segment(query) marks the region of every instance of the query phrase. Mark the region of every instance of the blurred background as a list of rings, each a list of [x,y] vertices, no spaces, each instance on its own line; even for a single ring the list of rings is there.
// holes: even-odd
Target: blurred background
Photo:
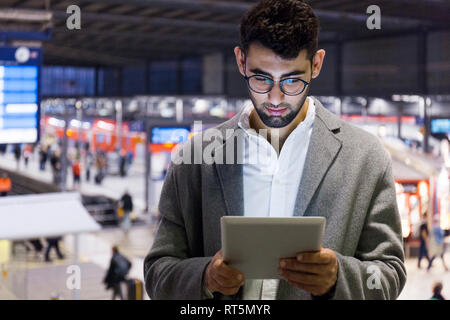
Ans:
[[[0,0],[0,193],[5,196],[0,198],[0,299],[111,299],[111,293],[102,282],[107,272],[114,244],[132,262],[123,291],[124,298],[148,299],[142,287],[142,262],[151,245],[158,220],[157,203],[172,149],[196,133],[225,121],[237,113],[248,100],[246,85],[236,66],[233,49],[239,42],[239,24],[241,16],[257,1],[235,0],[73,0]],[[318,46],[327,52],[320,76],[312,82],[310,94],[318,98],[329,111],[379,137],[392,158],[407,261],[408,281],[400,299],[429,299],[433,294],[434,283],[442,282],[442,296],[450,296],[450,277],[441,261],[445,255],[450,225],[449,149],[450,127],[450,3],[445,0],[310,0],[310,4],[322,23]],[[428,230],[429,254],[437,256],[429,270],[426,256],[418,269],[421,227],[425,221]],[[372,5],[379,6],[381,17],[380,29],[369,29],[367,8]],[[202,128],[193,128],[196,120],[202,121]]]

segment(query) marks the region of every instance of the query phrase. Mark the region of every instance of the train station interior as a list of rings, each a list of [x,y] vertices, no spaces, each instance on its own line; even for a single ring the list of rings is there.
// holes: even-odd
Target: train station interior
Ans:
[[[251,102],[246,81],[239,72],[233,50],[239,43],[239,27],[242,17],[258,0],[0,0],[0,300],[110,300],[113,293],[104,283],[114,246],[132,263],[126,278],[134,283],[134,294],[123,284],[123,298],[149,300],[144,284],[144,260],[150,249],[161,218],[158,205],[173,151],[201,131],[214,127],[230,119]],[[391,158],[399,217],[401,222],[407,280],[398,300],[429,300],[437,283],[442,285],[441,295],[450,299],[450,166],[450,2],[442,0],[307,0],[320,21],[319,48],[326,52],[320,75],[311,82],[309,95],[318,99],[326,109],[348,124],[362,129],[377,137]],[[440,233],[441,253],[429,268],[427,259],[423,258],[419,269],[421,226],[425,222],[429,226],[430,244],[437,241],[433,235],[437,229]],[[370,28],[370,16],[377,13],[368,9],[374,4],[381,12],[381,28]],[[131,197],[132,210],[123,209]]]

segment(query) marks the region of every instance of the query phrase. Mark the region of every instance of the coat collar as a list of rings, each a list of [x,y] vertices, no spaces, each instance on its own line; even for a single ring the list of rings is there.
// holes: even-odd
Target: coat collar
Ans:
[[[324,178],[328,170],[337,156],[342,146],[342,141],[338,136],[341,125],[340,120],[334,115],[323,107],[317,99],[316,101],[316,117],[307,154],[300,184],[296,199],[294,210],[294,216],[301,216],[307,214],[306,211],[317,189]]]

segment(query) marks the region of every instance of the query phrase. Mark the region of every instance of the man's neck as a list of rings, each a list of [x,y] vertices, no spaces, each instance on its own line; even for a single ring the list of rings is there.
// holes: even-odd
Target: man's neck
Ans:
[[[278,154],[281,149],[284,143],[288,137],[295,129],[299,124],[305,120],[307,113],[309,105],[309,99],[307,98],[304,103],[301,110],[290,124],[284,127],[280,128],[272,128],[265,125],[258,116],[254,109],[250,114],[249,119],[250,127],[259,133],[260,130],[263,129],[267,130],[267,135],[267,139],[276,149],[280,148],[279,149]],[[266,135],[262,135],[265,137]]]

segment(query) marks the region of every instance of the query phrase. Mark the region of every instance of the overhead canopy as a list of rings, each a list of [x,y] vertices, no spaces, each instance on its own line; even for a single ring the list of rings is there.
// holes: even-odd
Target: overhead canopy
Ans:
[[[44,60],[45,65],[142,65],[153,59],[175,59],[187,56],[196,56],[216,52],[230,53],[239,42],[239,26],[242,16],[258,1],[252,0],[107,0],[50,1],[34,0],[2,0],[0,6],[0,23],[3,36],[8,39],[8,31],[19,40],[43,40]],[[445,0],[402,0],[392,1],[308,0],[320,20],[320,41],[347,41],[361,37],[372,37],[374,32],[365,25],[373,12],[368,7],[375,1],[382,10],[382,28],[375,32],[377,36],[390,36],[404,32],[413,32],[417,34],[423,30],[448,29],[450,25],[448,17],[449,2]],[[72,20],[72,16],[76,11],[70,3],[78,5],[81,9],[80,29],[72,30],[68,27]]]
[[[101,229],[100,225],[93,219],[81,203],[81,199],[79,193],[54,193],[50,194],[44,194],[4,197],[0,198],[0,239],[6,240],[25,239],[44,237],[60,236],[66,234],[74,234],[97,231]]]

